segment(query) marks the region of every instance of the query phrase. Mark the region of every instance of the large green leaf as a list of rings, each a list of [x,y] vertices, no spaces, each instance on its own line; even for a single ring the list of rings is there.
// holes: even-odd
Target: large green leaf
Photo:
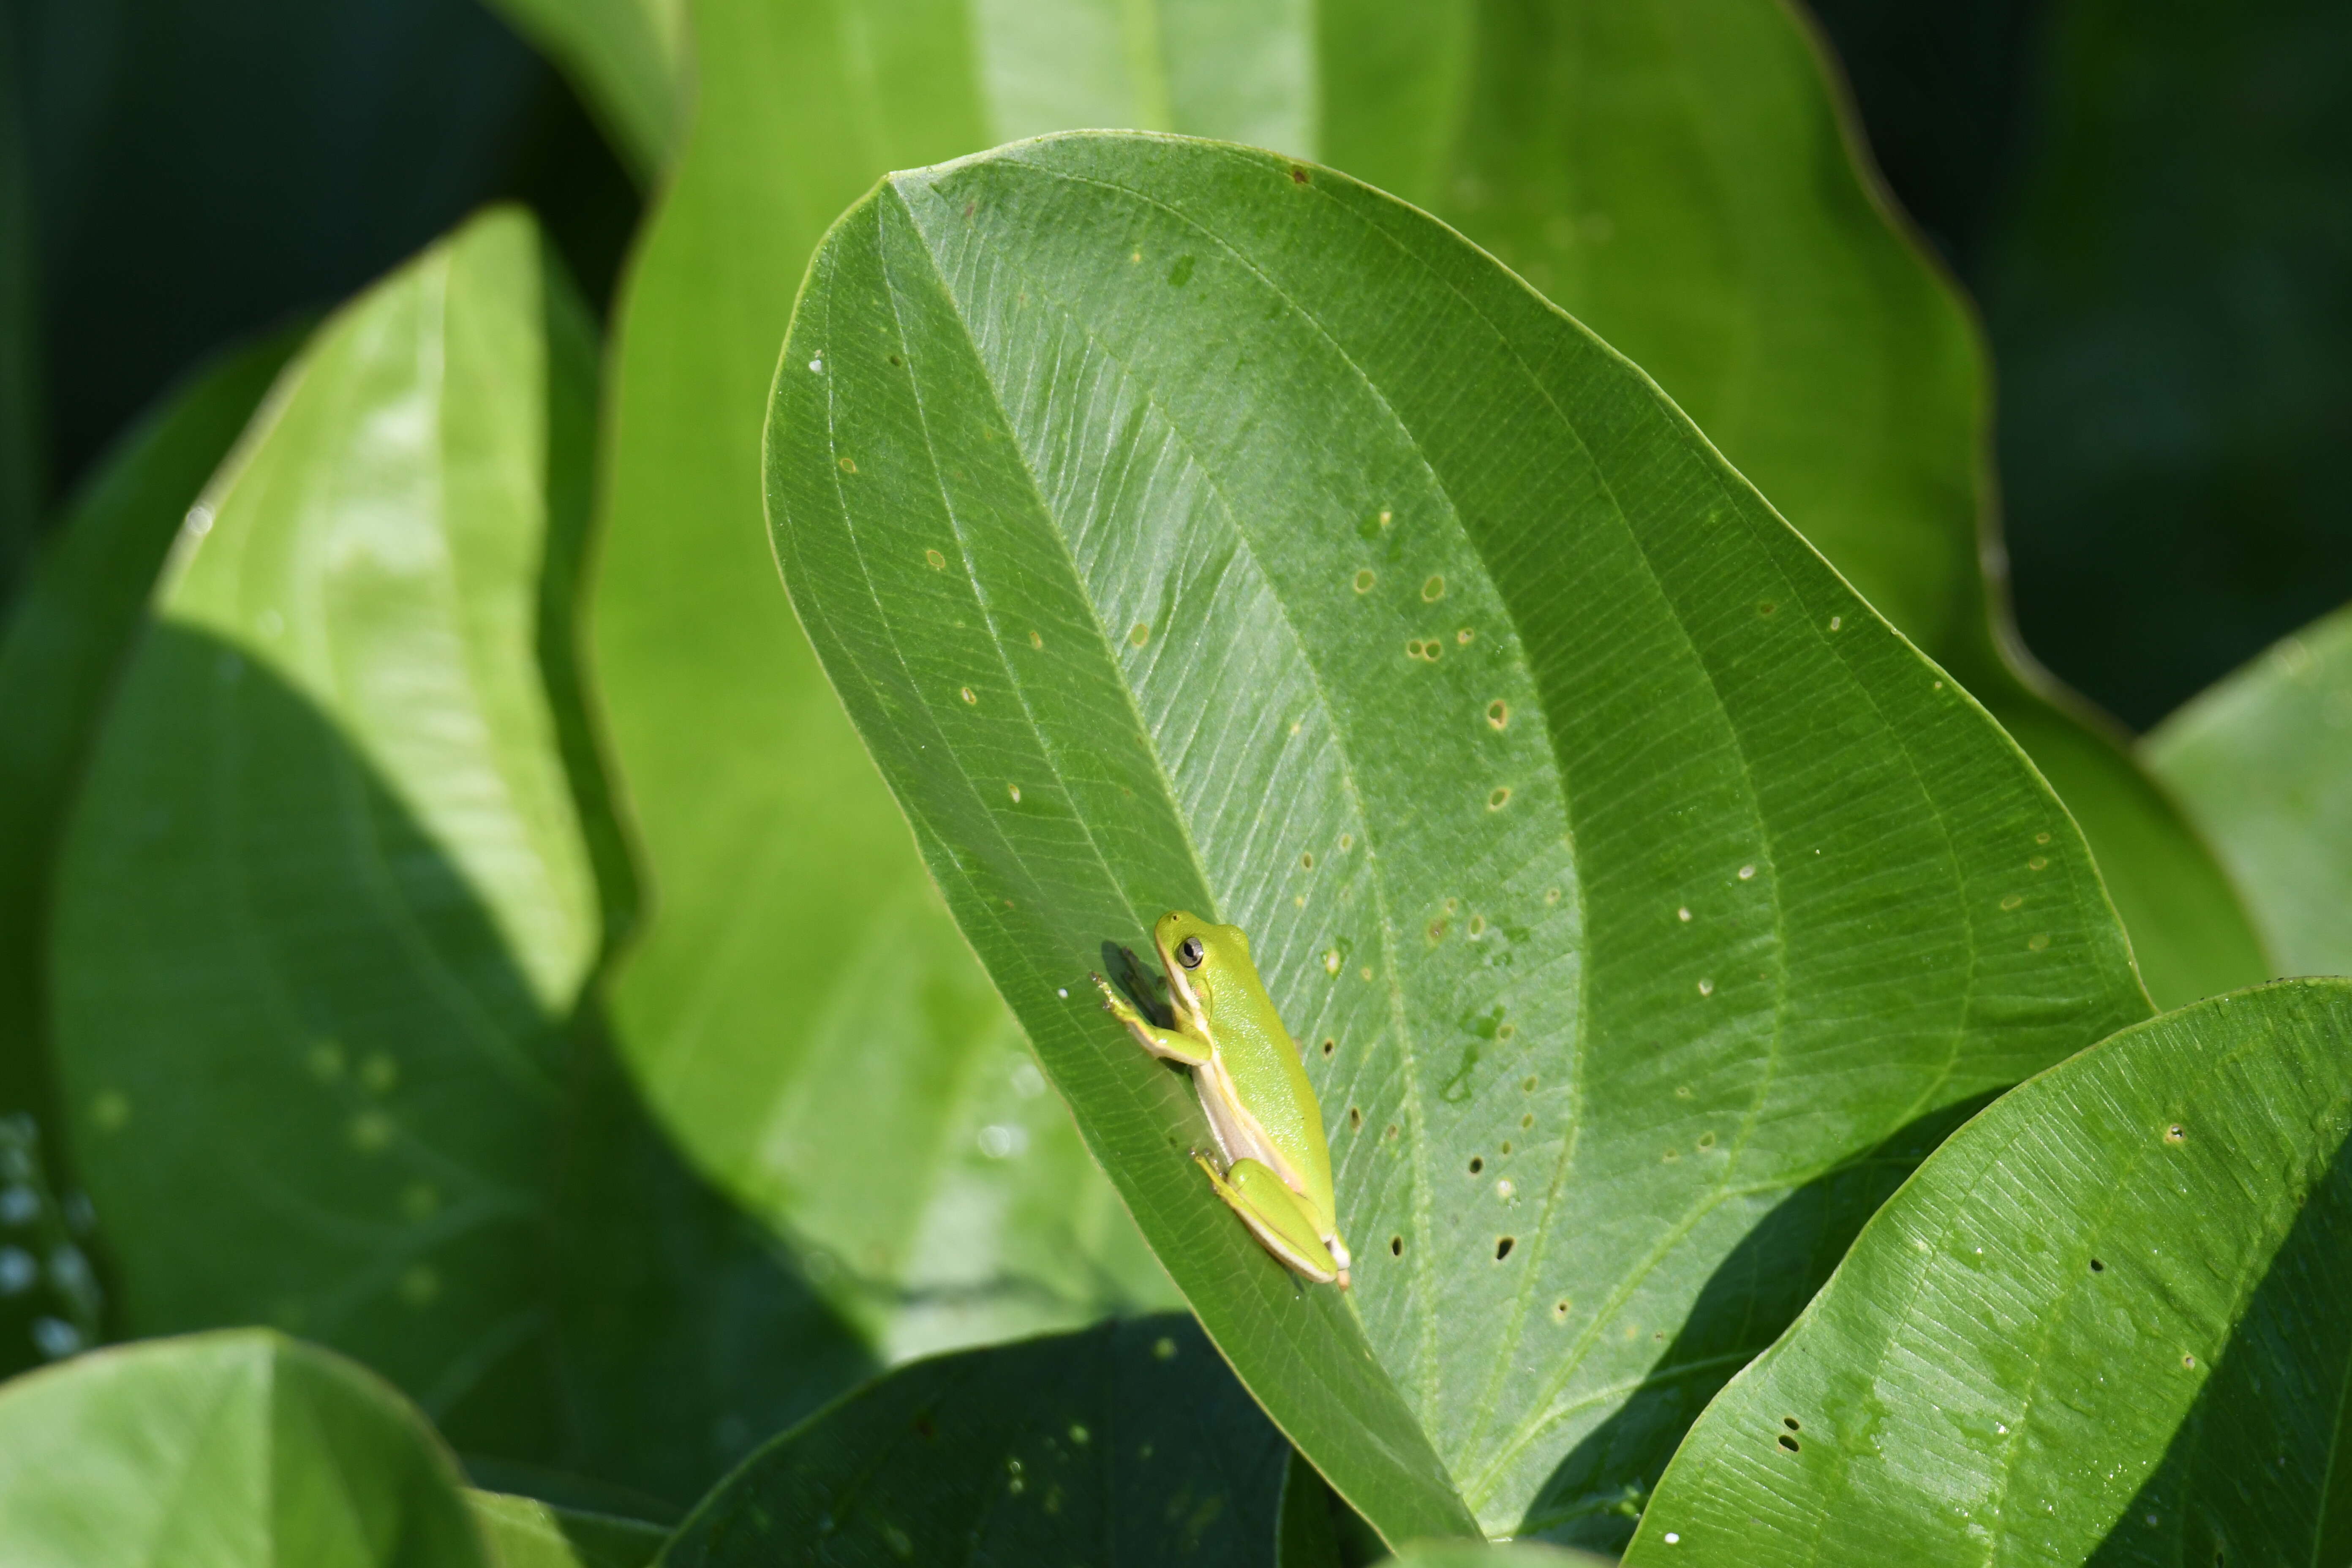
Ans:
[[[2352,1371],[2352,983],[2301,980],[2214,999],[2128,1029],[2004,1098],[1950,1140],[1872,1223],[1796,1327],[1727,1389],[1695,1426],[1645,1514],[1626,1561],[1635,1564],[2145,1563],[2172,1566],[2343,1563],[2352,1552],[2352,1486],[2337,1440]]]
[[[409,1391],[463,1448],[579,1471],[684,1503],[756,1441],[825,1396],[865,1361],[739,1222],[691,1185],[642,1120],[582,1006],[582,990],[626,897],[580,719],[568,613],[585,514],[593,353],[577,302],[548,270],[529,220],[507,211],[481,218],[333,318],[285,374],[264,416],[190,518],[99,744],[61,860],[52,961],[58,1058],[73,1147],[120,1271],[122,1326],[133,1334],[267,1321],[356,1354]]]
[[[567,1510],[530,1498],[475,1490],[465,1495],[496,1568],[645,1568],[657,1554],[670,1533],[660,1527],[632,1520]]]
[[[1289,1447],[1189,1319],[1165,1314],[943,1356],[898,1369],[773,1441],[703,1502],[663,1554],[664,1568],[821,1563],[834,1568],[855,1565],[1104,1563],[1136,1568],[1157,1564],[1272,1565]]]
[[[641,180],[651,181],[665,168],[680,127],[686,89],[687,0],[491,0],[491,5],[562,66],[603,120],[608,135]]]
[[[2352,974],[2352,609],[2346,609],[2281,642],[2265,656],[2200,697],[2146,739],[2141,748],[2149,763],[2176,791],[2235,875],[2285,973]]]
[[[1425,204],[1534,275],[1703,409],[1710,431],[1846,570],[2012,724],[2089,826],[2159,994],[2176,1000],[2265,974],[2210,859],[2114,746],[2023,690],[1990,650],[1974,563],[1981,372],[1960,309],[1895,230],[1853,168],[1819,58],[1775,0],[1693,9],[1662,0],[1599,8],[1580,0],[1486,12],[1350,0],[1313,19],[1296,7],[1122,9],[1089,5],[826,8],[712,0],[696,9],[696,121],[676,179],[639,257],[623,319],[610,421],[608,535],[596,590],[597,655],[610,722],[658,894],[659,917],[620,975],[615,1000],[624,1047],[670,1127],[714,1176],[803,1242],[820,1269],[845,1261],[840,1293],[896,1351],[976,1340],[1156,1291],[1054,1117],[978,1108],[933,1086],[1028,1084],[1012,1032],[930,909],[901,837],[783,608],[761,586],[754,523],[757,406],[803,264],[824,224],[882,173],[1063,126],[1136,123],[1313,152]],[[931,979],[925,1008],[909,984],[879,1014],[866,975],[894,966]],[[863,1059],[911,1063],[891,1093],[835,1058],[848,1036]],[[825,1178],[887,1135],[901,1157],[854,1184]],[[972,1207],[1032,1211],[1030,1226],[942,1226]],[[1031,1152],[1003,1163],[972,1157],[984,1128]]]
[[[390,1388],[340,1358],[268,1332],[247,1330],[107,1351],[8,1383],[0,1397],[0,1559],[15,1568],[494,1568],[458,1490],[456,1465],[428,1425]]]
[[[1295,7],[1191,7],[1158,18],[1087,0],[1022,5],[808,5],[710,0],[695,7],[696,109],[675,178],[637,257],[621,320],[607,425],[609,489],[593,616],[601,693],[656,896],[656,920],[616,974],[613,1012],[624,1050],[667,1125],[709,1173],[798,1244],[816,1273],[892,1357],[1085,1321],[1102,1311],[1174,1299],[1029,1059],[1014,1026],[942,911],[894,808],[775,586],[760,517],[760,416],[798,279],[824,226],[883,173],[1058,126],[1141,121],[1286,143],[1303,139],[1311,20]]]
[[[228,449],[299,337],[289,331],[232,353],[205,367],[127,437],[67,513],[11,609],[0,647],[0,1177],[23,1194],[0,1221],[0,1374],[95,1342],[102,1325],[100,1295],[88,1262],[87,1212],[53,1135],[58,1117],[50,1069],[44,969],[53,859],[77,784],[165,552],[202,486]]]
[[[968,932],[1161,1259],[1250,1387],[1345,1498],[1391,1541],[1456,1530],[1462,1493],[1486,1528],[1608,1541],[1699,1403],[1791,1317],[1878,1196],[1969,1106],[2147,1012],[2095,871],[2066,816],[1998,728],[1868,610],[1637,372],[1439,224],[1331,173],[1212,143],[1099,134],[1051,139],[890,181],[841,222],[814,265],[776,381],[769,458],[777,547],[797,607]],[[1204,1126],[1185,1079],[1143,1058],[1101,1014],[1084,977],[1171,906],[1239,921],[1307,1052],[1334,1139],[1343,1220],[1360,1260],[1354,1293],[1301,1289],[1217,1203],[1186,1157]]]
[[[2114,729],[2031,663],[2006,631],[2005,581],[1988,582],[1979,558],[2000,558],[1983,451],[1990,417],[1986,355],[1961,300],[1886,208],[1810,26],[1782,0],[1547,0],[1455,16],[1456,47],[1433,50],[1444,106],[1406,125],[1335,111],[1321,157],[1444,216],[1644,368],[1794,525],[1899,629],[1968,685],[2025,748],[2083,825],[2158,1004],[2173,1005],[2272,974],[2228,880],[2172,803],[2141,773]],[[1339,103],[1379,102],[1385,82],[1344,51],[1333,58],[1323,91]]]

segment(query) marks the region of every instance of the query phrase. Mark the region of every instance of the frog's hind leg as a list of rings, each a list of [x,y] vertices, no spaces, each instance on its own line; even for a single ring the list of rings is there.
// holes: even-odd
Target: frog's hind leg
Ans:
[[[1208,1176],[1217,1194],[1232,1206],[1271,1253],[1289,1267],[1315,1282],[1347,1284],[1346,1272],[1317,1234],[1317,1228],[1288,1187],[1271,1167],[1253,1159],[1237,1160],[1228,1173],[1221,1174],[1211,1162],[1196,1153],[1195,1161]]]

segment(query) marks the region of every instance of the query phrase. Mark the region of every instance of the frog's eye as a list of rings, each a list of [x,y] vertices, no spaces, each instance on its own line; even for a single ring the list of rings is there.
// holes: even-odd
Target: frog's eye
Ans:
[[[1198,968],[1204,958],[1204,948],[1199,938],[1194,936],[1186,938],[1177,948],[1176,955],[1180,963],[1188,969]]]

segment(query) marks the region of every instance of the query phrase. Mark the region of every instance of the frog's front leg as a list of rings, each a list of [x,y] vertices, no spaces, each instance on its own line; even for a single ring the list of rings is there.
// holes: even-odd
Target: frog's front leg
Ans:
[[[1249,1227],[1276,1258],[1314,1282],[1349,1286],[1348,1271],[1325,1245],[1316,1225],[1289,1187],[1273,1169],[1258,1161],[1245,1158],[1235,1162],[1228,1173],[1221,1174],[1212,1162],[1196,1152],[1195,1161],[1206,1173],[1218,1195],[1236,1211]]]
[[[1089,976],[1105,999],[1105,1007],[1153,1055],[1195,1068],[1210,1060],[1211,1049],[1205,1043],[1176,1030],[1163,1029],[1150,1020],[1097,973]]]

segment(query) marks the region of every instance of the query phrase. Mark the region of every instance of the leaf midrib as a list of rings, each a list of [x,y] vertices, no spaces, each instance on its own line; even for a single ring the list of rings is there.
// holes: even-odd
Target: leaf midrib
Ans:
[[[1437,1377],[1437,1357],[1431,1352],[1438,1331],[1437,1314],[1424,1308],[1432,1297],[1427,1283],[1433,1247],[1426,1245],[1432,1225],[1424,1098],[1422,1092],[1412,1039],[1405,1020],[1397,933],[1376,833],[1357,782],[1357,767],[1344,737],[1338,709],[1331,700],[1321,670],[1311,657],[1307,641],[1299,637],[1285,600],[1275,588],[1275,579],[1262,566],[1237,510],[1230,502],[1213,468],[1198,458],[1181,422],[1162,405],[1150,383],[1134,373],[1055,292],[1024,269],[1019,274],[1029,282],[1033,298],[1051,305],[1072,328],[1146,400],[1214,499],[1238,549],[1247,555],[1260,580],[1265,584],[1286,637],[1297,655],[1297,666],[1306,671],[1315,699],[1324,717],[1339,763],[1338,770],[1356,826],[1360,834],[1370,870],[1368,877],[1378,915],[1383,947],[1379,983],[1388,1002],[1389,1023],[1402,1060],[1402,1080],[1406,1102],[1405,1118],[1414,1144],[1412,1222],[1418,1245],[1414,1247],[1412,1297],[1415,1304],[1424,1309],[1412,1313],[1422,1327],[1422,1350],[1418,1361],[1425,1380]],[[1115,647],[1096,613],[1093,595],[1082,593],[1116,685],[1136,721],[1139,735],[1144,738],[1166,801],[1202,887],[1212,886],[1177,800],[1176,792],[1160,762],[1158,745],[1150,743],[1151,731],[1135,705],[1133,689],[1119,676]],[[1059,171],[1035,170],[1034,165],[1024,165],[1046,177],[1114,190],[1162,210],[1232,256],[1270,291],[1330,341],[1319,323],[1222,237],[1207,232],[1187,216],[1127,188]],[[1335,342],[1330,344],[1406,437],[1437,493],[1444,498],[1448,515],[1459,528],[1459,511],[1402,420],[1398,418],[1381,392]],[[1025,458],[1020,464],[1041,515],[1048,520],[1075,582],[1085,584],[1058,520],[1045,501]],[[979,344],[971,338],[965,312],[959,307],[951,311],[960,327],[964,327],[966,343],[976,364],[987,364]],[[939,269],[927,237],[921,249],[930,261],[943,298],[955,306],[959,302]],[[1014,427],[996,395],[994,378],[983,375],[1001,424],[1009,431]],[[1361,1315],[1351,1298],[1346,1304],[1350,1314],[1362,1328]],[[924,233],[909,211],[908,219],[919,236]],[[1017,263],[999,254],[1003,264],[1017,270]],[[1430,1404],[1436,1402],[1433,1387],[1425,1394]],[[1370,1054],[1355,1053],[1359,1064]]]

